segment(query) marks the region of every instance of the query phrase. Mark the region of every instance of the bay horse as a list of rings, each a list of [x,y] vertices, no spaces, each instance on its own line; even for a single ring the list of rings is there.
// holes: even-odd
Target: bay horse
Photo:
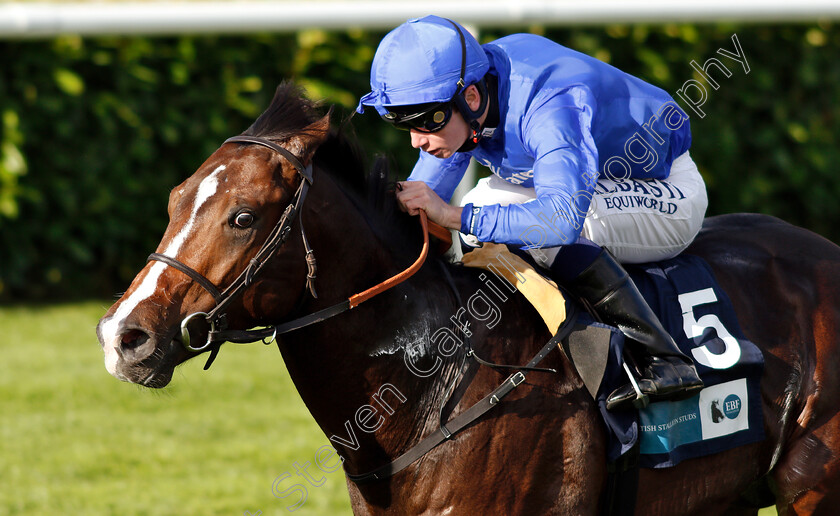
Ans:
[[[195,313],[212,313],[225,296],[218,286],[236,285],[236,295],[223,299],[225,317],[214,322],[241,329],[273,325],[328,309],[402,271],[418,256],[422,243],[417,219],[398,212],[381,170],[365,183],[363,166],[353,143],[330,131],[329,119],[291,85],[282,84],[269,107],[244,134],[245,140],[226,142],[169,195],[170,220],[156,253],[96,328],[108,371],[119,379],[159,389],[169,383],[175,366],[194,357],[213,328],[189,323],[185,338],[181,323]],[[710,218],[689,251],[706,259],[732,301],[746,337],[759,346],[765,356],[762,396],[766,440],[660,470],[641,469],[635,513],[639,515],[757,514],[757,507],[775,502],[780,514],[828,514],[840,506],[840,338],[840,248],[821,237],[768,216],[741,214]],[[284,362],[305,404],[342,459],[347,475],[376,471],[437,430],[441,420],[457,417],[492,391],[508,374],[465,360],[465,347],[443,351],[430,339],[436,329],[450,326],[464,300],[484,287],[481,272],[430,257],[413,277],[358,306],[276,337]],[[565,356],[555,349],[540,363],[557,373],[534,372],[492,410],[391,477],[362,483],[347,481],[355,514],[597,514],[607,475],[604,429],[594,402]],[[551,337],[536,312],[521,296],[513,295],[499,305],[499,324],[473,320],[471,344],[479,354],[498,363],[525,364]],[[286,243],[261,254],[261,245],[279,234]],[[297,206],[296,216],[278,232],[278,222]],[[312,178],[311,187],[304,203],[299,194]],[[242,273],[263,262],[259,275]],[[317,275],[306,263],[317,255]]]

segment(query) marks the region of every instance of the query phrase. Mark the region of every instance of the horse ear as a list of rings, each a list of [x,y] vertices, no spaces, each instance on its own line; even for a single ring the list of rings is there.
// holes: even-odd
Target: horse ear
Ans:
[[[322,118],[306,127],[300,134],[292,138],[289,143],[290,150],[300,157],[305,164],[309,162],[319,146],[326,141],[330,127],[331,111]]]

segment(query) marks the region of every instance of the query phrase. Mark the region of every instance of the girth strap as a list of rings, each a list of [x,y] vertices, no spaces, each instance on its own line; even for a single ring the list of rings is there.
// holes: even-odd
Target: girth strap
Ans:
[[[364,484],[389,477],[404,469],[440,444],[447,440],[499,404],[501,400],[525,380],[525,373],[520,371],[511,375],[499,386],[477,403],[447,423],[390,463],[368,473],[355,475],[346,473],[347,478],[358,484]],[[577,310],[570,303],[571,308],[566,320],[555,335],[548,342],[523,368],[533,368],[553,349],[565,338],[571,333],[577,318]]]

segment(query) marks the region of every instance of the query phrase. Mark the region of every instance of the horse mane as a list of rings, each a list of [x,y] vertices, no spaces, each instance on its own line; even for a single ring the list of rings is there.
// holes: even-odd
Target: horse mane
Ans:
[[[251,136],[255,136],[282,143],[294,136],[303,133],[305,128],[319,119],[318,106],[303,95],[300,88],[293,83],[285,81],[279,84],[267,109],[241,134]]]
[[[371,226],[389,247],[396,245],[405,248],[405,252],[415,253],[421,244],[419,226],[415,217],[410,217],[399,210],[393,190],[394,178],[388,159],[380,155],[375,157],[373,166],[368,167],[364,153],[349,123],[343,123],[338,130],[331,130],[326,141],[319,146],[313,159],[318,170],[328,173],[342,188],[365,216]],[[285,81],[279,84],[267,109],[241,134],[260,137],[283,144],[295,136],[307,134],[307,128],[322,117],[319,104],[308,99],[296,84]]]

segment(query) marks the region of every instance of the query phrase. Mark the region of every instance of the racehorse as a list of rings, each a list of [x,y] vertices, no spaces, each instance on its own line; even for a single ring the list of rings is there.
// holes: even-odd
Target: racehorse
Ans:
[[[290,84],[282,84],[269,107],[240,138],[225,143],[169,195],[169,222],[156,253],[96,327],[108,371],[119,379],[157,388],[167,385],[176,366],[206,350],[219,351],[208,335],[229,328],[246,329],[321,314],[300,327],[277,336],[279,349],[301,397],[342,458],[346,475],[358,475],[383,467],[479,401],[509,374],[465,360],[467,346],[442,346],[431,338],[439,328],[450,327],[464,300],[487,286],[480,271],[430,257],[414,276],[351,309],[322,313],[400,272],[421,253],[421,234],[416,219],[398,212],[381,168],[365,182],[362,162],[352,142],[331,131],[329,121]],[[837,333],[840,320],[840,248],[817,235],[768,216],[740,214],[710,218],[688,252],[704,257],[731,298],[746,337],[760,346],[765,358],[762,394],[766,440],[710,456],[687,460],[672,468],[640,471],[636,514],[752,514],[775,499],[780,514],[826,514],[840,505],[840,356]],[[555,349],[539,364],[556,372],[534,372],[495,407],[390,477],[346,482],[355,514],[597,514],[607,475],[604,429],[596,405],[565,355]],[[499,318],[472,321],[470,342],[477,353],[497,363],[524,364],[552,337],[534,309],[518,294],[498,304]],[[281,243],[261,251],[265,241]]]

